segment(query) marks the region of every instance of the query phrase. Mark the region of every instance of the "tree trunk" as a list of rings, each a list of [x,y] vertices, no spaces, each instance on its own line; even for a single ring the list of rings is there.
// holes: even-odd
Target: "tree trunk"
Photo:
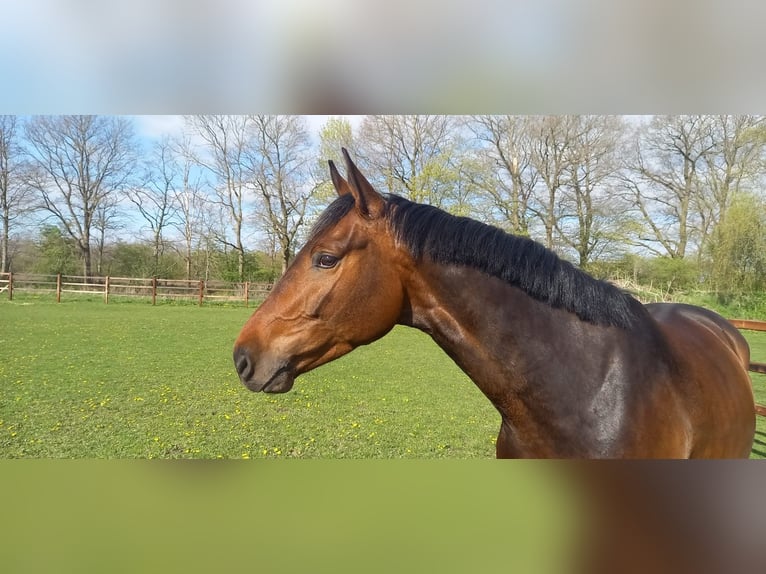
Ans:
[[[290,251],[288,247],[287,249],[282,249],[281,258],[281,274],[284,275],[291,261]]]
[[[0,239],[0,272],[8,272],[10,269],[8,253],[10,219],[9,214],[7,209],[4,209],[3,216],[3,223],[2,236]]]
[[[191,247],[187,242],[187,247],[185,259],[185,268],[186,278],[188,281],[191,277],[192,253]]]
[[[154,265],[153,274],[157,274],[159,271],[159,266],[161,246],[161,237],[159,229],[155,234],[154,239],[154,244],[153,261]]]
[[[90,279],[92,272],[92,260],[90,246],[81,247],[81,252],[83,260],[83,264],[84,274],[86,280]]]

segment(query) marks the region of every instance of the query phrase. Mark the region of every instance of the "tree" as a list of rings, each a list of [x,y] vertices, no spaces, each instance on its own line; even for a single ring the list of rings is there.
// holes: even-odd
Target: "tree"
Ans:
[[[113,246],[108,266],[108,274],[117,276],[128,277],[144,277],[151,276],[154,272],[152,247],[144,243],[132,243],[118,242]]]
[[[711,243],[712,267],[712,277],[717,290],[722,293],[749,292],[766,289],[766,202],[752,194],[736,194],[725,216],[718,224]]]
[[[560,213],[554,224],[561,240],[576,253],[579,267],[586,267],[594,257],[604,250],[613,249],[612,244],[621,239],[617,234],[619,206],[612,187],[614,178],[618,170],[617,149],[623,133],[623,124],[621,119],[615,116],[595,115],[570,116],[571,133],[565,160],[560,199]]]
[[[180,234],[182,246],[180,250],[184,261],[185,276],[189,280],[192,276],[192,267],[195,251],[202,245],[209,245],[210,235],[207,231],[209,217],[207,200],[202,191],[202,184],[200,176],[192,172],[195,164],[191,150],[191,143],[187,137],[175,143],[178,154],[181,181],[180,186],[173,191],[173,200],[177,207],[177,217],[171,221],[171,225]]]
[[[474,180],[479,189],[490,198],[494,209],[501,214],[504,222],[511,233],[525,236],[529,236],[529,202],[538,179],[538,173],[532,167],[532,149],[533,144],[529,128],[530,120],[527,116],[509,116],[486,115],[474,116],[468,120],[467,125],[480,145],[477,160],[479,167],[474,173]]]
[[[91,236],[98,210],[115,194],[126,188],[136,162],[136,150],[132,125],[126,118],[107,116],[36,116],[26,124],[26,134],[34,170],[29,180],[31,186],[39,194],[40,206],[51,214],[67,235],[75,241],[83,263],[84,275],[89,278],[92,274]]]
[[[545,237],[544,242],[547,247],[553,249],[555,245],[555,234],[561,210],[561,192],[567,178],[574,130],[573,116],[542,116],[530,119],[530,126],[533,142],[530,163],[539,175],[539,184],[535,189],[529,203],[529,209],[543,225]]]
[[[50,274],[71,274],[76,270],[77,246],[74,240],[54,225],[44,225],[40,232],[38,243],[38,250],[39,256],[35,263],[34,270],[41,273]]]
[[[337,165],[344,165],[341,149],[355,150],[356,147],[351,124],[346,118],[330,117],[321,128],[319,134],[319,150],[315,175],[315,180],[320,183],[314,197],[321,209],[337,197],[335,189],[329,177],[328,160],[332,160]]]
[[[709,116],[654,116],[648,124],[637,128],[631,149],[625,151],[627,159],[621,179],[643,226],[636,243],[658,255],[666,255],[672,258],[684,258],[690,245],[699,245],[703,237],[703,224],[701,215],[703,176],[707,157],[715,147],[712,123]]]
[[[320,129],[319,138],[319,144],[318,161],[319,167],[322,172],[327,172],[327,161],[332,160],[338,165],[343,165],[343,157],[341,151],[342,147],[352,151],[355,147],[355,140],[351,124],[347,119],[340,117],[330,117]]]
[[[2,225],[0,232],[0,272],[9,272],[11,263],[9,247],[12,227],[22,216],[31,210],[29,187],[25,183],[23,155],[19,143],[18,122],[16,116],[8,115],[1,115],[0,120],[0,218]]]
[[[427,203],[450,211],[457,200],[455,193],[459,172],[459,159],[463,142],[457,130],[456,120],[453,116],[433,115],[379,115],[365,117],[360,128],[357,154],[360,158],[360,164],[367,166],[373,178],[372,182],[380,188],[420,203]]]
[[[243,282],[245,275],[245,252],[244,237],[248,211],[252,209],[252,199],[248,193],[252,188],[252,169],[250,155],[253,140],[252,117],[232,115],[200,115],[186,117],[186,124],[201,138],[202,146],[193,156],[197,164],[210,174],[215,203],[221,208],[229,223],[219,230],[217,237],[218,241],[233,249],[237,255],[239,280]]]
[[[119,214],[117,200],[114,196],[109,196],[99,203],[98,207],[95,210],[95,214],[93,220],[93,227],[95,232],[96,262],[96,274],[103,275],[103,268],[105,252],[107,244],[107,232],[115,230],[120,228],[119,222]]]
[[[752,191],[761,183],[763,154],[766,143],[766,121],[763,116],[741,115],[720,115],[711,117],[711,150],[704,157],[705,165],[702,190],[700,201],[703,243],[710,235],[710,229],[723,221],[734,197],[741,192]]]
[[[261,198],[262,218],[267,234],[279,245],[282,274],[286,270],[296,250],[296,237],[304,222],[308,203],[319,186],[312,177],[311,169],[312,163],[311,144],[305,122],[300,116],[259,115],[251,117],[254,128],[254,144],[249,152],[253,184]]]
[[[160,259],[164,252],[165,244],[164,232],[175,220],[178,212],[177,195],[179,178],[183,169],[176,151],[177,145],[168,135],[154,143],[146,164],[143,185],[137,186],[128,196],[149,228],[153,257],[153,269],[151,275],[159,274],[160,267]]]

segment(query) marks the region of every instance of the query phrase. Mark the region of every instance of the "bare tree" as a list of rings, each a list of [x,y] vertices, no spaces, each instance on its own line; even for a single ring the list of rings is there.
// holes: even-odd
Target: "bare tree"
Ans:
[[[103,265],[107,242],[107,232],[122,228],[119,222],[120,216],[116,197],[112,196],[108,196],[96,207],[93,219],[94,239],[96,250],[96,273],[103,276]]]
[[[654,116],[648,124],[637,129],[632,147],[626,154],[627,159],[622,178],[622,186],[628,193],[644,227],[635,243],[659,255],[666,255],[675,259],[685,258],[689,245],[698,244],[702,235],[701,206],[703,178],[707,157],[715,147],[712,122],[710,116]]]
[[[129,193],[129,198],[147,224],[151,233],[154,273],[158,273],[160,265],[160,259],[163,254],[165,246],[164,232],[175,220],[178,209],[176,198],[178,194],[177,188],[182,170],[181,161],[176,152],[177,146],[168,135],[153,144],[146,166],[146,172],[144,176],[144,185],[138,186]]]
[[[189,139],[185,138],[175,143],[175,149],[178,154],[181,181],[179,187],[173,190],[173,200],[177,207],[177,217],[172,220],[171,224],[182,237],[182,247],[181,252],[184,262],[186,279],[190,279],[192,275],[193,254],[196,247],[201,244],[209,245],[209,238],[205,230],[207,214],[209,205],[207,199],[202,191],[202,185],[200,177],[192,173],[195,163]]]
[[[561,194],[568,178],[569,163],[571,159],[576,120],[574,116],[542,116],[530,119],[530,124],[533,146],[530,163],[538,173],[539,183],[530,199],[529,209],[539,220],[543,226],[545,236],[544,243],[549,248],[555,248],[555,233],[558,221],[561,216]]]
[[[512,233],[529,236],[529,202],[538,180],[538,173],[532,166],[532,157],[533,145],[529,127],[530,119],[525,116],[509,116],[486,115],[470,117],[466,125],[474,135],[479,145],[477,157],[482,165],[474,174],[474,181],[481,191],[489,197],[495,210],[499,212]]]
[[[299,116],[252,116],[255,143],[250,151],[250,157],[253,183],[262,200],[262,216],[268,234],[274,238],[279,246],[283,274],[295,253],[297,234],[304,222],[308,203],[318,187],[311,174],[312,163],[311,144],[304,119]]]
[[[554,222],[558,234],[562,241],[576,252],[579,267],[586,267],[593,256],[609,248],[609,244],[620,238],[616,237],[617,205],[613,187],[619,167],[617,153],[624,129],[622,120],[615,116],[597,115],[569,116],[570,140],[565,158],[563,185],[561,189],[559,216]]]
[[[48,211],[76,243],[83,262],[84,274],[89,278],[92,274],[91,237],[98,208],[112,196],[126,187],[135,165],[136,155],[132,124],[126,118],[103,116],[36,116],[26,124],[26,135],[35,170],[29,184],[38,192],[42,208]]]
[[[204,145],[193,155],[197,164],[207,171],[212,178],[211,183],[215,197],[215,201],[227,215],[228,223],[219,233],[217,239],[235,251],[237,256],[239,281],[245,278],[245,248],[244,241],[246,220],[248,211],[253,209],[250,195],[252,172],[249,157],[253,134],[251,116],[222,115],[186,116],[187,126],[191,128],[202,141]]]
[[[29,187],[25,183],[23,154],[19,144],[18,121],[16,116],[8,115],[1,115],[0,120],[0,218],[2,222],[2,228],[0,232],[0,272],[6,272],[10,270],[10,252],[9,248],[12,226],[18,219],[31,210]]]

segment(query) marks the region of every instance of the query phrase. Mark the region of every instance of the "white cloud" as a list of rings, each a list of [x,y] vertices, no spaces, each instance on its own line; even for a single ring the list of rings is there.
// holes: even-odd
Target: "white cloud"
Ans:
[[[152,139],[156,139],[160,138],[164,135],[174,135],[183,132],[184,126],[184,120],[182,115],[138,115],[134,117],[137,134],[143,138]]]

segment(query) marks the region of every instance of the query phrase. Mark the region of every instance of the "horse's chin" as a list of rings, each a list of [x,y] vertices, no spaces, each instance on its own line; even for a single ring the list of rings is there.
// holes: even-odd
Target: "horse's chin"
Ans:
[[[254,392],[277,393],[285,393],[291,390],[295,381],[295,377],[292,373],[285,369],[279,371],[270,379],[264,383],[252,380],[244,382],[245,386],[250,390]]]

